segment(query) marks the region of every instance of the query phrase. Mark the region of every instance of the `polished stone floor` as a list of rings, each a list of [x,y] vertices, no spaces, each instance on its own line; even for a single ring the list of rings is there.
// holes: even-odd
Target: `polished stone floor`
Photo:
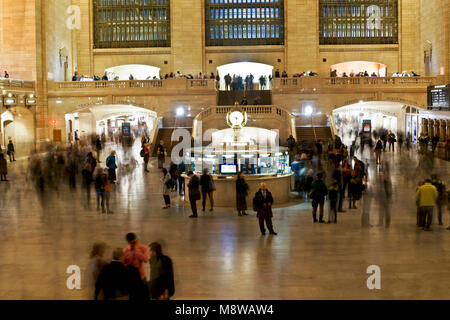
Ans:
[[[78,265],[85,270],[91,245],[96,241],[105,241],[108,245],[107,256],[113,248],[125,246],[124,234],[136,231],[144,244],[160,240],[164,250],[174,261],[176,288],[175,299],[426,299],[450,299],[450,231],[444,230],[448,223],[448,213],[445,207],[444,228],[435,224],[431,233],[416,229],[415,187],[421,176],[415,169],[417,158],[406,159],[388,153],[384,156],[391,162],[394,191],[394,203],[392,207],[392,224],[389,230],[381,227],[361,228],[361,209],[340,213],[338,225],[312,224],[310,203],[306,203],[275,209],[274,225],[279,236],[261,237],[253,211],[249,217],[240,217],[230,210],[217,208],[214,213],[208,212],[195,221],[189,220],[190,210],[180,198],[174,199],[174,208],[163,210],[162,186],[159,173],[152,162],[151,173],[145,175],[140,167],[131,174],[121,178],[112,198],[114,215],[103,215],[85,208],[82,191],[71,192],[65,187],[44,197],[38,196],[25,176],[25,160],[11,165],[10,183],[0,182],[0,299],[88,299],[88,289],[71,291],[66,288],[66,268],[70,265]],[[368,291],[366,270],[369,265],[378,265],[381,269],[381,290]],[[385,209],[384,203],[371,201],[370,216],[372,225],[377,225],[379,212]],[[448,181],[450,167],[448,163],[438,162],[434,165]],[[371,176],[377,170],[372,161]]]

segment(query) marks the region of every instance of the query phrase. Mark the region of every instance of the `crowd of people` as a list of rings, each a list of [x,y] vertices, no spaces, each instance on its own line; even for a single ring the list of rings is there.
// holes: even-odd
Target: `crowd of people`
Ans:
[[[93,245],[87,269],[88,275],[88,281],[87,285],[91,292],[91,297],[95,300],[124,300],[143,301],[151,299],[154,300],[168,300],[175,294],[175,285],[172,259],[162,253],[162,247],[160,243],[154,242],[146,246],[140,243],[139,239],[135,233],[129,233],[124,237],[128,245],[124,248],[117,248],[112,251],[112,255],[110,259],[104,259],[107,246],[105,243],[96,243]],[[150,268],[147,273],[148,264]]]
[[[330,73],[330,77],[352,77],[350,78],[357,77],[381,77],[379,74],[374,71],[370,74],[367,70],[358,72],[351,71],[348,75],[346,71],[341,72],[343,73],[338,73],[337,69],[333,69]],[[392,77],[418,77],[421,76],[413,71],[409,73],[406,71],[402,71],[404,72],[397,72],[393,74],[392,73]]]

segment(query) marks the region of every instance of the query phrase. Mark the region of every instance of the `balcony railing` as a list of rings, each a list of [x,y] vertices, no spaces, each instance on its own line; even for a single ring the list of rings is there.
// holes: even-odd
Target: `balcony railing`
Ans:
[[[209,79],[168,79],[164,80],[150,80],[104,81],[88,81],[66,82],[59,82],[55,83],[55,90],[64,89],[136,89],[152,89],[156,88],[161,89],[169,89],[181,90],[185,89],[190,90],[203,89],[210,90],[215,90],[215,80]]]
[[[241,109],[248,113],[251,117],[260,116],[267,116],[272,117],[271,115],[277,118],[286,119],[294,117],[290,113],[283,109],[279,107],[275,106],[266,106],[260,105],[258,106],[240,106]],[[234,110],[235,106],[218,106],[209,108],[201,112],[195,119],[202,121],[208,118],[215,117],[217,116],[222,119],[229,111]]]
[[[33,90],[35,89],[35,85],[34,81],[29,81],[13,79],[0,79],[0,89],[28,89]]]
[[[436,77],[351,77],[332,77],[334,78],[314,76],[312,77],[286,78],[278,78],[274,79],[274,88],[277,89],[311,89],[326,88],[347,88],[352,89],[365,88],[425,88],[431,85],[436,81]]]
[[[354,77],[342,78],[338,77],[332,78],[326,77],[315,76],[311,77],[287,78],[277,78],[273,79],[273,90],[294,89],[304,90],[329,89],[337,88],[342,89],[372,89],[395,88],[403,89],[406,88],[425,88],[435,83],[437,78],[433,77]],[[216,91],[215,80],[211,79],[192,79],[176,78],[174,79],[155,80],[107,81],[73,82],[56,82],[49,86],[51,90],[59,91],[62,90],[85,90],[128,89],[157,90],[161,89],[168,90],[203,90],[212,92]],[[34,88],[34,83],[30,82],[13,80],[0,80],[0,88],[16,86]]]

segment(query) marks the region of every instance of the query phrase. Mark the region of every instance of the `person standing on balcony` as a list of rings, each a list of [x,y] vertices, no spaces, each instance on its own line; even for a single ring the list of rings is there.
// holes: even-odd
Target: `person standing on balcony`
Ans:
[[[283,71],[281,77],[284,78],[288,78],[288,73],[287,75],[286,71]]]
[[[280,78],[280,72],[278,68],[275,72],[274,77],[276,78]]]
[[[9,77],[9,75],[7,71],[5,71],[4,78],[8,79]]]
[[[106,72],[105,72],[102,78],[102,81],[108,81],[108,77]]]
[[[225,86],[226,91],[230,91],[231,89],[231,85],[232,79],[230,75],[231,74],[227,74],[224,78],[226,87]]]
[[[220,81],[221,79],[218,72],[217,75],[215,77],[215,84],[216,90],[218,90],[219,92],[220,88]],[[213,73],[212,74],[213,76]]]
[[[164,142],[162,139],[157,147],[158,168],[158,169],[162,169],[164,165],[165,161],[166,149],[165,151]]]
[[[75,72],[73,78],[72,76],[72,81],[74,81],[74,82],[78,81],[78,74],[79,73]],[[6,77],[6,74],[5,75]]]

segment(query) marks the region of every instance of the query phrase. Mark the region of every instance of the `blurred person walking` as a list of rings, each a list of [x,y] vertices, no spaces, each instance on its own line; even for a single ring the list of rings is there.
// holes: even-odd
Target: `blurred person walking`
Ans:
[[[146,290],[144,285],[142,283],[139,272],[134,266],[125,266],[122,261],[123,253],[122,249],[118,248],[113,251],[112,260],[110,263],[104,266],[99,275],[95,284],[95,293],[94,300],[141,300],[142,296],[142,291]]]
[[[111,183],[114,184],[117,179],[116,172],[117,167],[116,160],[116,153],[113,149],[110,154],[106,160],[106,166],[108,169],[108,177]]]
[[[95,146],[96,150],[98,163],[101,163],[100,158],[100,156],[102,148],[102,143],[100,138],[101,137],[97,135],[96,138],[95,142]]]
[[[87,286],[90,291],[90,297],[94,297],[95,285],[100,273],[103,268],[107,263],[103,257],[105,253],[106,249],[106,244],[103,242],[98,242],[93,244],[90,254],[90,258],[87,267]]]
[[[10,162],[16,161],[15,156],[15,148],[13,143],[12,140],[9,140],[9,142],[7,146],[7,153],[9,157]]]
[[[334,223],[335,225],[337,222],[337,205],[338,197],[340,193],[340,188],[336,180],[332,179],[330,186],[328,188],[328,198],[330,207],[329,209],[328,224]]]
[[[432,186],[431,179],[426,179],[425,184],[419,187],[416,192],[416,199],[420,208],[421,212],[425,219],[423,230],[428,231],[432,231],[431,227],[433,216],[433,212],[435,205],[436,207],[436,202],[438,198],[438,192],[435,186]]]
[[[383,148],[383,142],[380,140],[382,139],[378,139],[376,146],[374,152],[375,150],[376,159],[376,163],[377,165],[381,163],[381,155]]]
[[[164,142],[165,141],[161,140],[157,147],[157,153],[158,165],[158,169],[162,169],[164,167],[166,152],[166,150],[164,146]]]
[[[323,180],[323,173],[317,173],[317,179],[313,182],[312,186],[312,190],[309,195],[310,199],[312,199],[312,204],[313,212],[312,210],[313,222],[315,223],[319,222],[320,223],[326,223],[323,219],[324,215],[324,208],[325,198],[328,194],[328,189]],[[319,220],[317,220],[317,213],[319,207]]]
[[[165,207],[164,205],[163,209],[168,209],[171,207],[170,194],[171,189],[173,188],[172,179],[171,175],[168,172],[165,168],[162,170],[163,176],[161,180],[163,184],[163,196],[165,203]]]
[[[247,207],[246,196],[247,198],[248,194],[249,187],[244,178],[244,174],[241,170],[241,172],[239,172],[238,177],[236,181],[236,196],[237,206],[238,216],[247,216],[248,214],[246,213]]]
[[[126,267],[127,266],[130,265],[135,267],[139,272],[141,280],[145,283],[146,279],[146,275],[145,264],[149,262],[150,256],[149,250],[146,245],[140,244],[136,234],[132,233],[128,233],[126,236],[126,241],[128,242],[128,246],[123,249],[123,256],[122,261]]]
[[[436,188],[438,192],[438,197],[436,203],[438,214],[438,221],[439,225],[443,225],[442,214],[442,210],[445,205],[447,195],[446,194],[446,186],[444,182],[440,180],[437,174],[432,174],[431,177],[431,182]]]
[[[171,259],[167,256],[162,253],[161,245],[157,242],[154,242],[149,245],[150,251],[150,277],[149,286],[150,298],[154,300],[169,300],[174,295],[175,291],[174,279],[173,264]]]
[[[0,181],[8,181],[7,178],[7,161],[5,158],[3,153],[0,153]]]
[[[105,186],[107,182],[107,177],[104,173],[104,170],[101,168],[99,168],[95,177],[95,186],[97,205],[97,210],[102,210],[102,213],[106,213],[105,208]]]
[[[189,217],[192,218],[198,218],[197,208],[197,204],[196,202],[201,199],[201,196],[199,188],[200,186],[200,180],[196,174],[195,176],[192,171],[188,171],[188,176],[190,180],[188,184],[189,195],[189,199],[191,207],[192,212],[193,214]]]

